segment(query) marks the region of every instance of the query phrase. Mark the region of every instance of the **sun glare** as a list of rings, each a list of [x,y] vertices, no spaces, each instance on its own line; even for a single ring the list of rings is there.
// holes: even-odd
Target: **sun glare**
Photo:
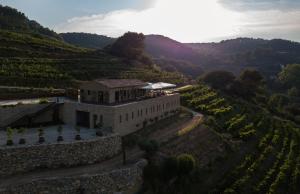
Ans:
[[[67,24],[64,24],[59,27],[65,31],[85,31],[117,37],[128,31],[141,32],[145,34],[161,34],[180,41],[183,42],[193,42],[196,40],[199,42],[218,41],[227,37],[233,37],[239,34],[239,18],[241,18],[240,13],[234,12],[223,8],[218,2],[218,0],[171,0],[157,0],[155,4],[150,8],[143,10],[130,10],[132,9],[112,11],[106,14],[95,15],[85,17],[70,19]]]
[[[177,0],[169,1],[171,0],[159,0],[153,8],[147,11],[151,21],[145,22],[144,24],[150,27],[153,25],[157,27],[155,30],[159,30],[161,34],[166,34],[176,39],[184,41],[191,41],[195,39],[205,41],[209,41],[217,37],[233,36],[238,33],[238,14],[231,11],[227,10],[220,5],[216,0],[212,0],[203,2],[203,0],[189,0],[185,1]],[[141,17],[140,19],[145,19],[145,17]],[[144,23],[141,20],[140,24]],[[143,28],[146,26],[140,26]]]

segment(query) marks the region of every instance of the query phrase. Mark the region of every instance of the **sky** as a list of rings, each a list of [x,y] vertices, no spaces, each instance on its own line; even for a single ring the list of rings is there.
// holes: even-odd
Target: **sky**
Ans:
[[[16,8],[32,19],[57,32],[83,32],[100,34],[113,37],[117,37],[128,31],[141,32],[145,34],[160,34],[182,42],[208,42],[239,37],[249,37],[270,39],[277,38],[287,39],[300,42],[300,0],[0,0],[1,4],[10,6]]]

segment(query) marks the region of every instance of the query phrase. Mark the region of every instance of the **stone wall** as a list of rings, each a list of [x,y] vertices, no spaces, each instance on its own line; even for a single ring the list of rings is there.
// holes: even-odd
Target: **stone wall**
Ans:
[[[40,145],[36,145],[17,147],[0,147],[0,177],[6,176],[33,170],[37,169],[48,168],[54,168],[75,166],[79,165],[90,164],[100,162],[112,157],[117,154],[121,152],[121,137],[117,135],[113,135],[109,136],[103,137],[98,137],[94,139],[75,142],[69,143],[61,143]]]
[[[98,174],[90,175],[85,175],[74,177],[65,177],[63,178],[55,177],[47,179],[36,180],[25,183],[14,185],[7,188],[0,188],[0,194],[5,194],[10,193],[21,194],[25,193],[36,194],[48,194],[52,193],[59,194],[74,194],[78,193],[91,194],[112,194],[117,192],[121,193],[131,190],[141,183],[142,179],[142,175],[143,169],[147,163],[145,160],[142,160],[137,163],[131,166],[118,169],[108,172]]]

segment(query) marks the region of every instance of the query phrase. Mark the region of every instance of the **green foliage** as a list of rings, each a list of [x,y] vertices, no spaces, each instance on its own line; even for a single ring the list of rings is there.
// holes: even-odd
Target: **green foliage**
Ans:
[[[38,128],[38,135],[39,137],[43,137],[44,133],[44,129],[42,128]]]
[[[35,33],[37,37],[39,35],[49,36],[60,40],[60,36],[47,28],[42,27],[41,25],[36,22],[32,20],[30,20],[22,13],[13,8],[6,6],[4,6],[0,5],[0,14],[1,12],[0,19],[0,29],[2,29],[14,31],[29,33]]]
[[[289,64],[285,66],[279,74],[279,79],[284,83],[290,86],[295,87],[298,89],[300,89],[300,64]]]
[[[72,32],[74,33],[61,33],[60,36],[67,42],[74,45],[86,48],[95,49],[102,49],[107,46],[113,43],[114,43],[115,40],[116,39],[105,36],[96,34],[82,33],[78,33]]]
[[[282,94],[273,94],[269,99],[269,100],[268,104],[271,109],[274,108],[281,108],[286,105],[288,105],[289,102],[289,98],[286,96]]]
[[[134,60],[139,59],[139,57],[143,55],[144,50],[144,39],[145,39],[144,35],[140,33],[140,34],[132,32],[127,32],[122,36],[120,37],[110,46],[109,51],[111,54],[128,59],[132,59]]]
[[[62,135],[63,128],[60,124],[57,128],[57,131],[60,136]]]
[[[48,99],[44,98],[43,98],[39,100],[39,104],[45,104],[49,103]]]
[[[9,127],[6,129],[7,138],[8,140],[12,140],[13,132],[14,132],[13,128]]]
[[[235,75],[234,77],[233,73],[226,71],[222,71],[218,70],[220,71],[213,71],[206,74],[202,77],[201,76],[200,80],[207,84],[216,89],[226,90],[227,89],[229,84],[233,84],[232,83],[235,79]]]
[[[300,97],[300,94],[299,89],[295,88],[297,87],[293,87],[288,90],[288,95],[291,97]]]
[[[78,126],[76,126],[75,129],[78,135],[79,133],[80,135],[81,128]]]
[[[148,156],[152,156],[153,155],[158,151],[159,145],[157,141],[153,140],[147,140],[139,142],[139,146],[141,150],[145,151]]]
[[[263,82],[263,78],[261,74],[256,70],[252,70],[246,69],[241,73],[239,78],[243,84],[249,87],[253,87],[254,90],[260,86],[261,86]]]
[[[240,114],[237,115],[229,120],[227,123],[228,127],[227,130],[229,131],[233,131],[239,129],[244,125],[245,125],[246,121],[247,121],[246,119],[246,115],[238,115]]]
[[[196,164],[195,160],[193,156],[188,154],[182,154],[178,156],[177,155],[178,167],[177,165],[178,171],[178,173],[181,175],[186,175],[190,173],[195,168]]]

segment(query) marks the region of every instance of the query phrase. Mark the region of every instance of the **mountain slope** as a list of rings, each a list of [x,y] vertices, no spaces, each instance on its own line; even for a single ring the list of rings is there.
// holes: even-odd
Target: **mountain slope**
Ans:
[[[199,62],[204,59],[198,53],[188,46],[164,36],[158,35],[147,35],[145,41],[145,48],[146,52],[150,55],[161,68],[166,70],[177,71],[189,76],[196,77],[200,75],[203,71],[202,67]]]
[[[272,77],[280,71],[282,66],[291,63],[300,63],[300,43],[277,39],[269,40],[245,38],[241,38],[223,41],[216,43],[181,43],[166,37],[158,35],[149,35],[146,39],[146,50],[148,54],[156,59],[173,60],[181,60],[189,62],[201,68],[205,71],[218,70],[224,70],[231,71],[236,74],[246,68],[253,68],[257,69],[267,77]]]
[[[97,49],[101,49],[113,43],[115,40],[116,39],[112,38],[106,36],[94,34],[84,33],[61,33],[60,35],[63,39],[64,41],[74,45],[86,48]]]
[[[53,31],[47,28],[45,28],[35,21],[33,20],[29,20],[24,14],[13,8],[6,6],[2,6],[0,3],[0,29],[4,29],[17,32],[30,33],[38,34],[47,36],[52,37],[57,39],[61,39],[59,35]]]
[[[0,85],[9,85],[39,87],[69,87],[74,85],[77,80],[89,80],[99,78],[138,78],[149,81],[156,81],[161,80],[176,83],[183,81],[179,74],[163,72],[156,69],[148,64],[143,64],[116,57],[100,50],[98,51],[75,46],[64,42],[61,38],[57,37],[55,32],[51,36],[31,27],[25,23],[29,21],[23,14],[12,8],[0,6],[0,11],[1,15],[0,20],[1,27],[0,32]],[[14,21],[8,25],[2,25],[11,20]],[[42,27],[40,29],[47,29]]]

